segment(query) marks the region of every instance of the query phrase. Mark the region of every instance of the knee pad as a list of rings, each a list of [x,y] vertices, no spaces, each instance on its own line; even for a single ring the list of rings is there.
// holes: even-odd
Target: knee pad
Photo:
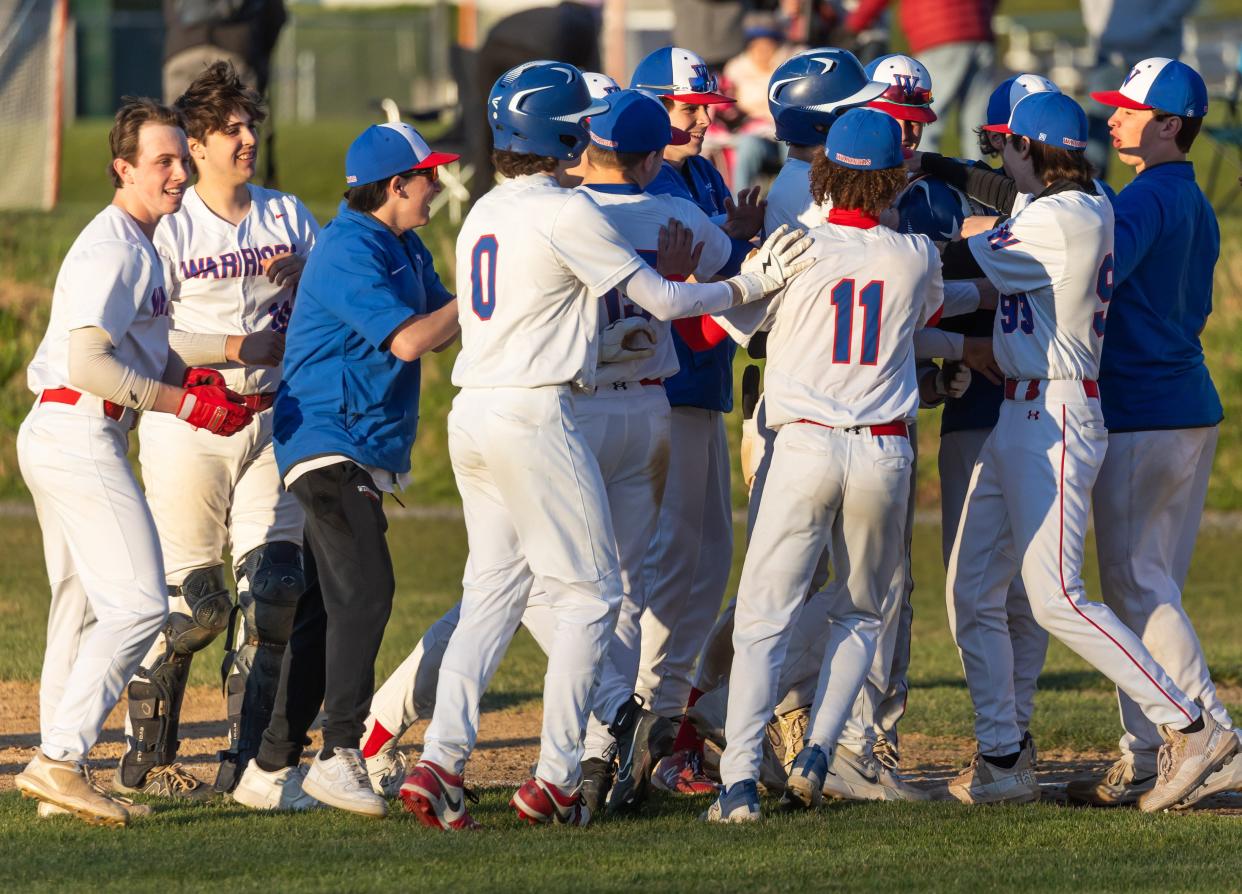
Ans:
[[[233,602],[231,595],[225,584],[223,564],[192,570],[179,587],[171,588],[171,595],[180,595],[186,602],[190,614],[170,611],[165,627],[165,635],[172,652],[179,655],[188,655],[203,649],[228,627]]]
[[[298,600],[306,588],[301,548],[292,542],[277,541],[257,547],[244,557],[238,570],[238,578],[247,581],[247,598],[243,600],[250,634],[260,644],[284,646],[290,637]]]

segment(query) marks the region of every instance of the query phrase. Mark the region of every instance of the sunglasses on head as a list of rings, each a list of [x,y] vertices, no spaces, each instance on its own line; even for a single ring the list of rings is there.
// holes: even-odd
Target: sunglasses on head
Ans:
[[[894,84],[886,89],[878,99],[902,105],[921,106],[931,105],[932,100],[932,92],[924,88],[910,87],[900,84]]]

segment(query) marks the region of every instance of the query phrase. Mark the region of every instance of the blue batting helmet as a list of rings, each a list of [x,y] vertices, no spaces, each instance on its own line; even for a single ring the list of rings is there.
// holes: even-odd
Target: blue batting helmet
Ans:
[[[581,71],[571,64],[552,61],[533,61],[513,68],[498,79],[488,97],[488,119],[496,149],[568,160],[578,158],[589,141],[588,131],[582,119],[607,109],[607,103],[593,100]]]
[[[943,181],[935,178],[924,177],[913,182],[898,199],[896,205],[899,216],[899,232],[911,234],[922,234],[941,242],[950,240],[959,232],[965,218],[971,214],[971,208],[965,195]]]
[[[858,59],[850,51],[834,48],[819,48],[805,51],[794,56],[777,68],[769,82],[768,101],[776,126],[776,139],[799,145],[822,145],[833,120],[843,111],[866,103],[880,96],[889,85],[870,81]]]

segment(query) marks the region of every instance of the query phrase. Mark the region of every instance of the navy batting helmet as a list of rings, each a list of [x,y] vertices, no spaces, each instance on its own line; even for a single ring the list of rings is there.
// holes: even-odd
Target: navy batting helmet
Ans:
[[[581,71],[571,64],[551,61],[533,61],[513,68],[498,79],[488,97],[488,118],[496,149],[568,160],[580,157],[590,136],[582,118],[607,110],[607,102],[593,100]]]
[[[965,195],[943,181],[933,178],[924,177],[913,182],[898,198],[896,205],[900,221],[899,228],[900,232],[926,235],[936,241],[948,241],[958,233],[965,218],[971,214],[969,202]]]
[[[847,109],[865,104],[881,95],[888,85],[870,81],[858,59],[850,51],[834,48],[819,48],[805,51],[794,56],[777,68],[769,81],[768,102],[775,122],[777,139],[798,145],[822,145],[834,118]]]

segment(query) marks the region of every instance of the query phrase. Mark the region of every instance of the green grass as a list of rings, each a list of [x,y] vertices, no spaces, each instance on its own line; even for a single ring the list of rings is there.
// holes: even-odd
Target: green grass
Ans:
[[[424,829],[399,810],[382,823],[331,813],[294,817],[260,816],[228,804],[164,810],[125,832],[95,829],[70,820],[32,822],[33,807],[10,792],[0,797],[0,837],[5,843],[5,888],[26,891],[62,890],[84,885],[100,890],[206,889],[340,891],[398,890],[414,886],[456,890],[720,890],[1129,891],[1239,890],[1242,877],[1242,829],[1236,816],[1147,816],[1134,811],[1084,811],[1047,805],[1012,809],[969,809],[953,804],[831,805],[813,816],[771,817],[757,828],[707,828],[693,819],[707,802],[657,797],[641,818],[602,822],[587,830],[522,829],[505,805],[509,790],[486,790],[475,816],[490,828],[477,836],[448,836]],[[920,525],[915,535],[915,613],[910,703],[903,730],[969,748],[971,710],[945,620],[938,528]],[[388,537],[397,568],[398,594],[378,664],[381,678],[401,660],[427,625],[455,600],[466,547],[460,522],[394,519]],[[1118,733],[1113,692],[1105,679],[1054,643],[1042,682],[1032,729],[1042,750],[1112,750]],[[5,557],[0,579],[0,679],[35,679],[40,661],[47,592],[34,520],[8,517],[0,541]],[[1242,564],[1233,533],[1213,531],[1203,534],[1186,597],[1219,684],[1242,686],[1242,641],[1237,640],[1235,586]],[[520,632],[496,677],[484,707],[531,705],[538,699],[545,662],[528,636]],[[196,663],[194,682],[208,683],[217,657],[213,650]],[[732,591],[742,557],[734,555]]]

